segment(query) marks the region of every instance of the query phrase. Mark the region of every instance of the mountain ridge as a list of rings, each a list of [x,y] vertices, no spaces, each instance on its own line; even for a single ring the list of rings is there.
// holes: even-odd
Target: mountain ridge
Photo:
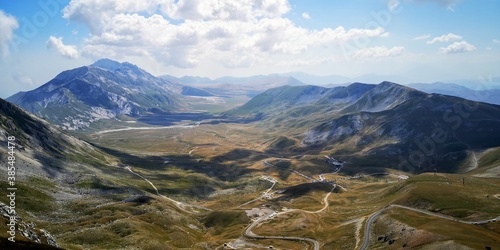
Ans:
[[[243,116],[260,116],[271,131],[281,131],[285,134],[291,134],[302,142],[300,147],[292,147],[290,151],[318,150],[330,152],[334,155],[340,155],[354,164],[360,166],[397,168],[403,165],[398,161],[409,162],[413,172],[431,171],[436,167],[445,172],[459,172],[471,167],[471,157],[477,151],[500,145],[500,106],[468,100],[462,98],[438,94],[430,94],[402,85],[386,81],[376,85],[358,83],[343,87],[327,88],[309,85],[296,87],[288,86],[268,90],[240,107],[227,112],[228,115]],[[339,94],[349,89],[356,89],[347,100]],[[437,133],[446,139],[435,139]]]
[[[183,96],[212,96],[212,94],[202,90],[177,84],[154,76],[134,65],[126,62],[121,63],[107,59],[102,59],[90,65],[64,71],[45,84],[31,91],[17,93],[6,99],[32,113],[45,118],[65,129],[72,130],[85,128],[94,122],[103,119],[114,118],[118,115],[125,115],[134,116],[155,110],[170,111],[181,110],[187,107]]]

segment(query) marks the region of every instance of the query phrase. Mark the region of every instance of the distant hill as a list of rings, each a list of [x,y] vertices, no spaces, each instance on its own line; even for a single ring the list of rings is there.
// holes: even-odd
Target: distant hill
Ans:
[[[452,83],[445,83],[438,82],[434,83],[419,83],[409,84],[408,86],[428,93],[432,93],[448,95],[455,96],[471,100],[483,102],[500,105],[500,89],[471,89],[461,85]]]
[[[202,90],[182,85],[163,79],[154,76],[134,65],[126,62],[121,63],[107,59],[101,59],[91,65],[65,71],[37,89],[31,91],[18,93],[6,99],[7,100],[38,116],[43,117],[65,129],[73,130],[87,127],[92,123],[101,119],[113,118],[120,114],[134,116],[153,110],[172,111],[184,108],[183,96],[211,96],[212,94]]]

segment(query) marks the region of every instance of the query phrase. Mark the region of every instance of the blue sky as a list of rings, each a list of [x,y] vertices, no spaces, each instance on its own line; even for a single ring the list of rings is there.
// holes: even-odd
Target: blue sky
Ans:
[[[0,1],[0,97],[7,97],[18,91],[31,90],[45,83],[61,71],[89,64],[103,57],[134,63],[156,75],[169,74],[179,76],[186,75],[216,77],[229,75],[242,76],[300,71],[318,75],[340,75],[354,77],[373,73],[387,76],[388,80],[401,80],[408,82],[428,82],[486,78],[500,75],[500,0],[331,0],[288,1],[284,0],[240,0],[226,1],[208,0],[200,1],[142,0],[28,0],[28,1]]]

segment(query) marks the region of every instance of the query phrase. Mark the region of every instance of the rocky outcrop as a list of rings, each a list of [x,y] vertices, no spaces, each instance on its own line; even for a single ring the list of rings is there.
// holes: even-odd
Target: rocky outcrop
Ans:
[[[20,235],[26,238],[30,241],[41,244],[44,244],[56,247],[59,247],[54,237],[46,230],[37,228],[36,224],[33,222],[26,222],[13,210],[11,210],[9,206],[1,202],[0,203],[0,215],[8,221],[14,220],[16,229],[15,232],[16,238],[15,236],[16,241]]]

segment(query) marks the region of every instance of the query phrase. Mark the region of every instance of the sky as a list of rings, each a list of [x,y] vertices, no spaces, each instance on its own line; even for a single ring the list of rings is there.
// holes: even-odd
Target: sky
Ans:
[[[489,79],[500,74],[500,0],[254,0],[28,0],[24,1],[2,0],[0,6],[0,97],[5,98],[19,91],[27,91],[42,85],[64,70],[87,65],[101,58],[131,62],[155,75],[200,76],[214,78],[224,76],[246,76],[277,73],[302,72],[323,76],[338,75],[350,77],[377,74],[413,82],[452,81],[458,79]]]

